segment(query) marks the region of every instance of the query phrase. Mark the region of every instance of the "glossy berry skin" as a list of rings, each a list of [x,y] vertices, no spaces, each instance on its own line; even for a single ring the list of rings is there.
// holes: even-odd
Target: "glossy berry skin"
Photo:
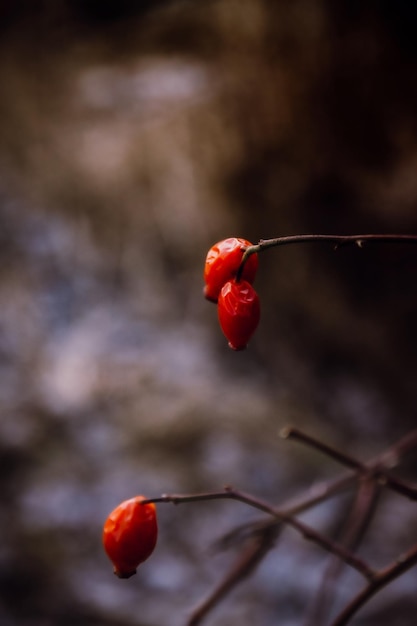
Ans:
[[[114,567],[114,573],[120,578],[128,578],[136,573],[137,566],[147,559],[154,550],[157,540],[158,529],[157,527],[156,508],[153,503],[142,504],[144,496],[139,495],[121,503],[110,513],[105,522],[103,530],[103,546]]]
[[[206,284],[204,290],[204,294],[207,299],[212,301],[217,302],[220,291],[225,283],[235,277],[240,266],[243,254],[246,248],[252,245],[249,241],[241,238],[233,237],[222,240],[211,247],[206,258],[204,272],[204,279]],[[255,253],[249,256],[244,266],[241,278],[251,283],[253,282],[258,268],[258,255]]]
[[[250,283],[244,280],[238,282],[231,280],[226,283],[221,290],[218,301],[218,312],[219,322],[223,332],[229,342],[229,347],[235,350],[241,350],[245,349],[249,340],[255,331],[259,323],[260,317],[260,304],[258,295]]]

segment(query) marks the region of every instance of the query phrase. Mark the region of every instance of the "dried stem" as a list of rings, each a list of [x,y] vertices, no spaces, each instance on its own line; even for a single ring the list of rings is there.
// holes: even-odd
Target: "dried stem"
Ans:
[[[417,564],[417,543],[406,553],[397,559],[394,563],[379,571],[369,583],[343,610],[332,623],[331,626],[345,626],[363,605],[380,590],[394,580]]]
[[[352,552],[356,552],[373,518],[381,490],[380,486],[375,482],[371,476],[365,476],[360,481],[353,505],[349,505],[350,509],[348,513],[340,543]],[[335,598],[335,590],[342,571],[342,561],[332,555],[325,571],[321,585],[309,611],[307,625],[318,626],[324,621],[325,615],[329,613]]]
[[[284,510],[289,516],[295,516],[307,510],[340,493],[349,489],[357,482],[357,474],[347,473],[337,478],[314,484],[308,491],[306,495],[294,499],[294,498],[280,506],[280,510]],[[256,534],[260,530],[269,527],[277,527],[281,525],[283,521],[267,518],[263,518],[258,520],[246,523],[235,528],[221,539],[217,544],[221,548],[226,548],[251,534]]]
[[[340,463],[356,471],[369,471],[364,465],[349,455],[340,451],[333,446],[331,446],[294,427],[286,427],[281,430],[280,435],[283,439],[295,440],[315,449],[334,459]]]
[[[322,242],[333,243],[337,247],[344,245],[354,244],[361,249],[365,243],[417,243],[417,235],[391,234],[369,234],[347,235],[315,234],[297,235],[285,236],[269,239],[262,239],[255,245],[248,247],[243,255],[241,264],[237,274],[237,280],[240,280],[244,265],[251,254],[258,253],[268,248],[291,244],[312,243]]]
[[[417,447],[417,429],[409,433],[386,451],[367,463],[363,463],[336,448],[318,440],[295,428],[287,427],[281,431],[281,437],[295,440],[314,448],[353,470],[336,479],[315,485],[307,496],[279,508],[249,494],[227,487],[222,491],[183,495],[172,494],[148,499],[143,502],[171,502],[175,504],[198,501],[229,499],[240,501],[269,515],[274,519],[259,520],[234,530],[227,538],[229,544],[233,535],[246,538],[246,546],[238,560],[214,590],[193,612],[187,626],[197,626],[211,609],[236,585],[249,575],[271,548],[278,535],[282,523],[291,526],[303,535],[361,573],[369,582],[343,610],[332,626],[343,626],[367,601],[383,587],[417,563],[417,545],[394,563],[383,570],[375,571],[363,560],[355,556],[353,552],[362,538],[373,516],[379,491],[378,485],[387,487],[414,500],[417,500],[417,490],[389,474],[388,469],[395,467],[403,456]],[[357,483],[359,478],[359,487],[355,506],[349,519],[341,543],[332,541],[294,517],[298,514]],[[338,572],[335,565],[327,571],[322,590],[322,599],[329,598],[330,587]]]
[[[270,526],[257,533],[252,535],[245,548],[239,556],[237,560],[215,589],[210,593],[208,597],[199,604],[190,616],[187,626],[197,626],[203,619],[220,601],[228,592],[240,582],[252,573],[263,558],[269,552],[275,541],[279,530]]]
[[[387,464],[391,467],[398,462],[399,458],[404,454],[407,449],[411,449],[417,446],[417,430],[413,431],[382,455],[375,460],[367,463],[362,463],[351,456],[303,432],[296,428],[286,427],[280,433],[283,438],[290,439],[300,442],[314,448],[357,472],[361,475],[368,475],[371,473],[375,479],[392,490],[413,500],[417,500],[417,488],[391,475],[384,465]]]
[[[324,453],[357,471],[346,473],[335,479],[321,482],[313,485],[307,494],[281,506],[281,510],[285,510],[288,515],[294,516],[315,506],[335,495],[352,487],[358,480],[358,472],[364,478],[378,478],[379,485],[386,486],[410,498],[415,500],[416,492],[415,488],[408,486],[405,482],[391,476],[388,483],[385,477],[386,472],[385,467],[393,468],[408,453],[417,447],[417,429],[408,433],[385,451],[367,463],[363,464],[349,456],[297,429],[289,426],[280,430],[280,436],[285,439],[292,439],[300,441]],[[253,525],[256,530],[256,524],[275,524],[280,522],[264,521],[257,522]]]
[[[149,502],[171,502],[175,504],[196,501],[201,501],[217,499],[230,499],[237,500],[271,515],[281,522],[286,523],[304,536],[304,538],[313,542],[339,557],[346,563],[355,569],[367,579],[372,580],[374,573],[372,569],[361,559],[352,554],[342,546],[329,540],[324,536],[309,526],[301,522],[286,512],[273,507],[266,502],[246,493],[226,487],[224,491],[211,492],[198,494],[184,495],[163,495],[159,497],[145,500],[144,503]]]

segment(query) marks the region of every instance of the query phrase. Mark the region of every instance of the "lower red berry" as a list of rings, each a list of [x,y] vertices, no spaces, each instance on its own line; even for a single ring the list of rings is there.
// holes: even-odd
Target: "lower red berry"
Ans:
[[[145,497],[140,495],[121,503],[110,513],[105,522],[103,530],[103,542],[104,548],[114,567],[114,573],[121,578],[128,578],[136,573],[137,566],[151,555],[156,545],[158,532],[155,505],[151,503],[141,504]]]
[[[219,322],[223,332],[229,342],[229,346],[235,350],[240,350],[245,349],[249,340],[255,331],[259,323],[260,317],[260,304],[258,295],[250,283],[244,280],[237,282],[232,280],[225,283],[220,292],[218,300],[218,312]]]

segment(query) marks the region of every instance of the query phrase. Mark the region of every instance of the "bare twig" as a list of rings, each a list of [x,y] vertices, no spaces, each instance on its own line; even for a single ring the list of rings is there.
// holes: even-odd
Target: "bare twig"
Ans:
[[[411,449],[417,446],[417,430],[411,432],[397,444],[393,446],[385,453],[374,460],[367,463],[362,463],[351,456],[303,432],[296,428],[286,427],[280,433],[283,438],[295,440],[316,449],[362,475],[368,475],[371,473],[380,483],[397,492],[413,500],[417,500],[417,488],[391,475],[388,470],[383,465],[387,462],[391,468],[395,459],[396,464],[400,457],[407,449]]]
[[[373,579],[369,583],[343,610],[332,623],[331,626],[345,626],[363,605],[380,590],[394,580],[417,564],[417,543],[407,552],[390,565],[376,573]]]
[[[381,466],[389,468],[395,467],[404,456],[415,449],[417,446],[417,428],[408,433],[394,444],[391,446],[383,453],[379,457]]]
[[[288,515],[295,516],[321,503],[331,497],[349,489],[358,482],[358,468],[364,477],[375,477],[375,467],[383,468],[387,467],[392,468],[396,466],[405,455],[417,447],[417,429],[408,433],[385,451],[365,464],[362,464],[351,457],[347,458],[345,454],[338,451],[333,447],[323,443],[293,427],[287,426],[280,431],[280,436],[287,439],[297,438],[340,461],[346,458],[347,464],[354,469],[356,467],[356,471],[343,474],[335,479],[320,482],[313,485],[306,494],[281,505],[279,510],[285,510]],[[224,538],[224,544],[232,543],[234,534],[238,537],[247,536],[251,529],[255,532],[262,526],[280,524],[282,522],[268,519],[248,523],[235,529]],[[396,485],[395,490],[409,497],[415,498],[415,489],[398,479],[390,477],[391,483]],[[386,486],[386,481],[382,475],[377,482]]]
[[[335,244],[335,247],[351,244],[355,245],[361,249],[365,243],[417,243],[417,235],[391,234],[369,234],[347,235],[315,234],[303,234],[301,235],[294,235],[268,239],[262,239],[255,245],[248,247],[243,254],[241,264],[237,274],[237,280],[240,280],[244,266],[248,258],[251,254],[258,253],[268,248],[292,244],[311,243],[325,242]]]
[[[380,494],[381,488],[370,476],[364,476],[360,481],[353,506],[347,517],[340,543],[352,552],[356,552],[366,532],[373,517]],[[317,626],[324,622],[325,615],[329,613],[335,598],[335,589],[342,570],[342,562],[332,555],[322,581],[321,586],[312,604],[306,625]]]
[[[145,500],[144,503],[151,502],[170,502],[177,504],[188,502],[218,499],[230,499],[237,500],[271,515],[280,521],[285,523],[293,528],[303,535],[305,539],[312,541],[337,556],[360,573],[366,578],[371,580],[374,574],[373,570],[361,559],[352,554],[342,546],[327,539],[326,537],[300,521],[286,512],[273,507],[268,503],[249,494],[227,487],[224,491],[212,492],[198,494],[184,495],[175,494],[171,495],[163,495],[159,497]]]
[[[208,597],[199,604],[190,616],[187,626],[196,626],[201,623],[202,619],[208,614],[233,587],[251,574],[263,558],[269,551],[275,542],[278,532],[278,528],[270,526],[252,535],[245,548],[226,575],[214,590],[210,593]]]
[[[294,428],[288,427],[281,432],[282,437],[299,441],[316,449],[353,470],[336,479],[320,483],[312,487],[307,496],[277,508],[264,501],[249,494],[227,487],[222,491],[193,494],[168,494],[148,499],[143,502],[170,502],[176,504],[197,501],[228,499],[240,501],[267,514],[274,519],[259,520],[238,528],[228,535],[224,543],[231,542],[234,535],[246,541],[245,548],[234,565],[217,586],[191,615],[188,626],[197,626],[228,592],[251,573],[271,548],[283,523],[292,527],[303,535],[361,573],[369,582],[344,610],[337,619],[346,621],[335,622],[332,626],[341,626],[382,587],[411,567],[417,562],[417,546],[396,563],[378,572],[372,570],[368,564],[353,554],[373,515],[380,484],[384,485],[412,499],[416,499],[416,489],[389,474],[388,469],[396,466],[405,454],[417,447],[417,429],[409,433],[386,451],[367,463],[363,463],[344,453]],[[359,489],[355,506],[341,542],[331,541],[320,533],[298,520],[295,516],[332,496],[352,487],[359,479]],[[326,575],[322,592],[322,601],[329,597],[330,587],[338,575],[340,561],[333,562]]]
[[[307,445],[334,459],[340,463],[356,471],[368,471],[363,464],[345,453],[340,451],[333,446],[331,446],[294,427],[285,427],[280,431],[280,435],[283,439],[287,439],[297,441]]]
[[[335,479],[322,481],[313,485],[303,497],[293,498],[279,507],[279,508],[291,516],[297,515],[313,507],[334,496],[338,495],[354,486],[357,482],[357,475],[350,472],[342,475]],[[217,543],[220,549],[224,549],[240,540],[244,539],[253,534],[266,527],[280,526],[283,521],[269,518],[264,518],[248,522],[237,527],[220,539]]]

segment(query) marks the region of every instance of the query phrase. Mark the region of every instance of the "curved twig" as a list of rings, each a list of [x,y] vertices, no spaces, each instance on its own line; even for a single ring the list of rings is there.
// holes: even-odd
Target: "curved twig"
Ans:
[[[350,511],[345,512],[347,517],[339,542],[352,552],[356,552],[373,518],[381,491],[381,486],[370,476],[363,476],[359,482],[358,489],[353,502],[349,505]],[[312,603],[307,617],[306,626],[316,626],[325,623],[325,616],[329,614],[336,595],[335,591],[341,575],[343,562],[331,555],[319,589]]]
[[[195,501],[200,501],[222,499],[228,499],[237,500],[271,515],[281,522],[285,523],[293,528],[303,535],[304,538],[313,542],[339,557],[346,563],[355,569],[369,580],[373,580],[374,572],[363,560],[357,557],[340,545],[328,539],[323,535],[286,512],[278,509],[266,502],[249,494],[233,489],[227,486],[224,491],[211,492],[187,495],[173,494],[165,494],[159,497],[145,500],[142,503],[152,502],[156,503],[161,502],[170,502],[176,504]]]
[[[237,273],[237,280],[239,280],[242,274],[243,268],[248,258],[251,254],[258,253],[269,248],[292,244],[326,242],[335,244],[336,247],[352,244],[360,248],[366,243],[417,243],[417,235],[393,234],[369,234],[347,235],[317,234],[304,234],[300,235],[293,235],[267,239],[261,239],[258,243],[247,248],[243,254],[241,264]]]
[[[311,436],[296,428],[290,427],[285,427],[280,434],[282,438],[295,440],[318,450],[342,464],[356,471],[361,475],[367,475],[372,474],[375,479],[382,485],[413,500],[417,500],[417,488],[400,479],[391,475],[386,466],[393,467],[407,450],[417,446],[417,429],[411,432],[405,437],[383,454],[376,459],[367,463],[362,463],[350,455]]]
[[[359,593],[343,610],[332,623],[331,626],[345,626],[349,621],[365,603],[381,589],[417,564],[417,543],[406,553],[389,566],[378,572],[365,588],[362,589]]]
[[[240,582],[249,576],[273,546],[279,533],[279,527],[275,527],[269,526],[259,530],[259,532],[253,534],[247,542],[245,548],[239,555],[236,561],[220,582],[200,604],[195,608],[190,616],[187,626],[198,626],[206,615],[221,601],[226,594]]]

